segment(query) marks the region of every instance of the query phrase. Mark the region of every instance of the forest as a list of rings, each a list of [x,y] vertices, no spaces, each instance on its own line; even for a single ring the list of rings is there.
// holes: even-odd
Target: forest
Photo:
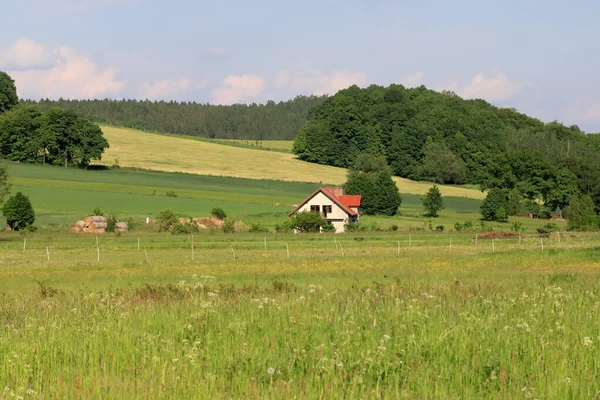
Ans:
[[[586,134],[576,126],[568,127],[558,122],[545,123],[511,109],[495,107],[483,100],[464,100],[451,91],[437,92],[421,87],[408,89],[399,84],[386,87],[373,85],[363,89],[353,86],[326,99],[309,113],[308,122],[300,130],[295,140],[293,151],[301,160],[347,168],[353,166],[358,154],[366,153],[385,157],[394,174],[402,177],[451,184],[477,184],[483,190],[496,188],[516,191],[518,195],[530,201],[528,212],[534,212],[540,199],[551,211],[564,209],[573,194],[590,195],[600,211],[600,134]]]
[[[220,139],[271,140],[293,140],[300,128],[306,123],[309,110],[323,102],[326,96],[299,96],[294,99],[277,103],[271,100],[265,104],[239,104],[224,106],[188,102],[136,100],[61,100],[55,101],[43,99],[39,101],[23,100],[25,104],[33,106],[41,111],[56,107],[76,112],[80,116],[100,124],[115,125],[149,131],[156,131],[164,133],[180,134]]]

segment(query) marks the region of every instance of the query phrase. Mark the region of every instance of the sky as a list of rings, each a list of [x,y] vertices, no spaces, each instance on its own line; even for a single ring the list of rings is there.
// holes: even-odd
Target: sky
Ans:
[[[2,34],[0,38],[0,69],[14,77],[20,98],[69,98],[73,99],[104,98],[192,101],[216,104],[246,103],[287,100],[297,95],[332,94],[353,84],[358,86],[400,84],[410,87],[422,85],[437,90],[451,90],[465,98],[482,98],[499,107],[511,107],[547,122],[558,120],[568,125],[576,124],[587,132],[600,132],[600,26],[597,22],[600,6],[598,0],[511,0],[497,1],[483,0],[423,1],[361,0],[246,1],[240,0],[17,0],[2,5]]]

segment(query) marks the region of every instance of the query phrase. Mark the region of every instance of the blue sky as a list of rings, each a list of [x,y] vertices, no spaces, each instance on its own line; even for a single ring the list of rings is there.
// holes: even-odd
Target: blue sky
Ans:
[[[351,84],[359,85],[401,83],[408,86],[423,84],[431,88],[452,90],[465,98],[483,98],[498,106],[512,107],[546,121],[557,119],[568,124],[577,124],[588,132],[600,132],[600,23],[600,1],[516,1],[410,1],[373,0],[278,2],[273,1],[113,0],[18,0],[3,5],[3,33],[0,37],[0,70],[8,71],[16,80],[20,96],[26,98],[124,98],[180,100],[226,104],[285,100],[299,94],[331,94]]]

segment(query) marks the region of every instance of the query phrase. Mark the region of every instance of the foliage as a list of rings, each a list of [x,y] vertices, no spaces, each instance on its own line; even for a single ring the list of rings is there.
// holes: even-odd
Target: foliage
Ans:
[[[167,209],[158,213],[156,217],[156,221],[159,232],[165,231],[169,231],[173,225],[179,222],[179,220],[175,214],[171,210]]]
[[[13,107],[17,105],[19,101],[14,81],[6,72],[0,71],[0,114],[1,114],[9,110]]]
[[[234,233],[235,231],[235,224],[234,220],[230,219],[225,219],[222,224],[221,228],[224,233]]]
[[[228,217],[226,213],[222,208],[216,207],[211,210],[211,216],[212,216],[220,220],[223,220]]]
[[[522,222],[518,221],[513,221],[511,225],[511,231],[516,232],[522,232],[523,230],[523,226]]]
[[[443,199],[441,193],[436,185],[433,185],[422,199],[423,206],[425,213],[425,217],[437,217],[439,211],[443,209],[444,207]]]
[[[473,230],[473,225],[471,221],[465,221],[464,223],[456,222],[454,225],[455,232],[456,231],[468,231]]]
[[[116,226],[116,225],[118,221],[117,217],[113,215],[107,217],[106,220],[107,225],[105,229],[106,232],[115,232]],[[94,214],[97,215],[101,215],[99,214]]]
[[[176,192],[174,191],[167,191],[165,194],[166,198],[167,197],[177,198],[178,196]]]
[[[295,230],[302,233],[319,232],[328,225],[328,221],[318,212],[312,211],[307,211],[303,212],[298,212],[294,214],[290,217],[290,227]]]
[[[7,167],[4,165],[0,164],[0,205],[1,205],[5,197],[10,193],[11,187],[10,183],[8,181],[8,176]]]
[[[265,233],[269,232],[269,229],[259,223],[254,224],[254,223],[250,225],[249,232],[252,233]]]
[[[567,229],[570,230],[591,231],[599,228],[599,218],[594,209],[594,204],[590,196],[586,195],[580,196],[573,196],[565,211],[565,215],[567,219]]]
[[[352,86],[327,99],[315,108],[296,138],[293,151],[302,160],[328,165],[351,168],[358,154],[365,152],[385,157],[395,175],[419,180],[430,179],[440,183],[467,183],[480,185],[482,189],[516,189],[524,199],[541,199],[551,211],[564,208],[571,197],[581,192],[591,196],[598,210],[600,207],[600,135],[583,133],[577,126],[567,127],[557,122],[545,123],[510,109],[496,107],[482,100],[464,100],[452,92],[437,92],[421,87],[409,89],[392,84],[388,88],[372,85],[364,89]],[[518,213],[517,197],[511,196],[511,201],[506,210],[507,214]]]
[[[29,197],[25,195],[21,192],[17,192],[14,196],[8,198],[2,207],[2,212],[7,221],[7,225],[13,230],[17,231],[26,229],[34,224],[35,220],[35,214]]]
[[[174,224],[171,228],[171,233],[174,235],[179,235],[190,234],[199,232],[199,230],[198,226],[194,221],[190,219],[189,221],[183,222],[178,222]]]
[[[150,131],[198,136],[210,138],[233,139],[264,140],[282,139],[291,140],[306,121],[311,109],[324,101],[326,97],[314,96],[299,96],[291,100],[277,103],[269,101],[265,104],[237,104],[229,106],[202,104],[191,102],[173,102],[140,100],[62,100],[54,101],[48,100],[32,101],[26,100],[26,104],[31,105],[42,111],[57,107],[75,112],[95,122]]]
[[[101,209],[99,208],[101,207],[97,207],[92,211],[92,215],[95,216],[102,216],[104,215]]]
[[[348,179],[344,186],[344,192],[349,195],[361,195],[362,197],[360,210],[365,214],[370,215],[381,214],[390,216],[395,215],[402,201],[399,191],[391,176],[391,172],[385,163],[385,158],[378,157],[365,153],[358,155],[355,166],[348,174]]]
[[[86,168],[92,160],[100,160],[105,149],[109,147],[108,143],[99,127],[87,120],[79,117],[73,112],[54,108],[48,110],[42,114],[34,108],[19,106],[5,113],[0,116],[0,156],[13,161],[69,166],[75,165],[81,168]]]
[[[507,211],[508,205],[508,192],[504,189],[493,189],[489,191],[480,208],[483,221],[489,221],[504,222],[508,220],[508,215]]]

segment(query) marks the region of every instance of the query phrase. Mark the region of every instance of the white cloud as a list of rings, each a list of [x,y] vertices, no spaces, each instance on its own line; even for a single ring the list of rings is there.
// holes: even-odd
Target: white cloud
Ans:
[[[462,91],[463,97],[472,99],[479,98],[492,102],[506,101],[514,98],[525,90],[527,86],[526,82],[518,81],[513,81],[508,78],[507,74],[501,71],[491,71],[488,73],[478,73],[471,81],[470,85],[466,86]]]
[[[206,81],[200,81],[194,82],[188,77],[184,77],[179,79],[167,79],[156,82],[152,84],[147,82],[142,83],[139,88],[139,97],[143,99],[157,100],[160,99],[165,100],[172,99],[178,95],[187,91],[197,89],[203,89],[206,85]]]
[[[20,69],[7,72],[14,78],[19,96],[23,98],[48,98],[55,99],[60,97],[71,98],[90,98],[118,94],[127,83],[118,79],[118,71],[112,66],[101,68],[85,56],[79,55],[74,49],[67,47],[48,47],[22,37],[13,46],[0,51],[3,56],[2,62],[15,68],[20,67]],[[14,53],[13,49],[23,49],[28,51]],[[47,62],[47,66],[41,66]]]
[[[423,80],[424,74],[423,72],[417,72],[414,74],[406,76],[402,79],[402,83],[407,86],[410,87],[416,87],[421,85]]]
[[[219,104],[228,105],[245,101],[256,97],[263,91],[265,84],[264,79],[257,75],[247,74],[245,75],[233,75],[226,77],[223,81],[221,86],[213,91],[213,102]]]
[[[343,70],[339,71],[335,71],[330,74],[325,74],[317,70],[294,71],[288,70],[281,70],[275,77],[273,81],[276,86],[281,89],[287,89],[295,94],[313,94],[317,95],[334,94],[339,91],[353,85],[364,86],[367,84],[367,79],[365,74]]]
[[[564,114],[566,119],[575,121],[580,122],[587,122],[600,123],[600,101],[594,100],[581,100],[572,105],[565,110]]]
[[[4,49],[0,49],[0,68],[5,69],[22,69],[46,66],[52,62],[51,52],[45,46],[25,37],[20,37],[14,44],[9,47]]]

